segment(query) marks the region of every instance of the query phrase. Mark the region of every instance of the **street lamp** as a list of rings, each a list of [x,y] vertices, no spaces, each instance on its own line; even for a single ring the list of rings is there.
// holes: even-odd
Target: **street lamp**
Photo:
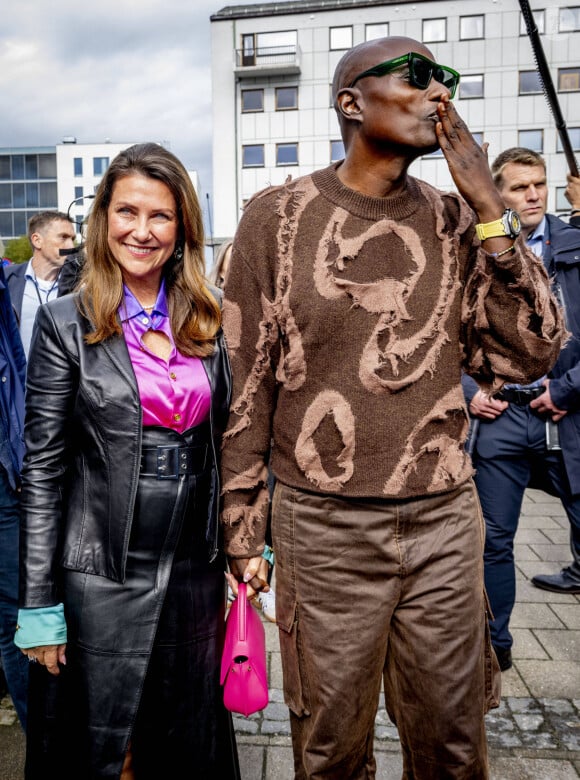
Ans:
[[[74,223],[79,235],[81,235],[82,223],[79,223],[71,217],[70,211],[74,204],[87,199],[94,199],[96,194],[89,194],[80,196],[72,200],[69,205],[67,211],[67,216],[69,220]],[[83,248],[83,241],[79,245],[71,248],[63,248],[59,249],[59,254],[61,257],[75,254],[80,253]]]
[[[89,194],[80,196],[72,200],[68,207],[67,212],[67,217],[74,223],[78,233],[81,234],[82,226],[82,222],[78,223],[75,219],[72,218],[70,212],[73,205],[86,199],[94,199],[96,194]]]

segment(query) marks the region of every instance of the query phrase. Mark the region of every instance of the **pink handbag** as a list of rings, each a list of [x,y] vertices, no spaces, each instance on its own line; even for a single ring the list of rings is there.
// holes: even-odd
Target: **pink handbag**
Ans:
[[[230,711],[240,713],[247,717],[251,714],[264,708],[268,703],[268,684],[266,666],[265,631],[260,617],[247,598],[247,587],[245,583],[239,583],[237,597],[230,608],[226,621],[225,643],[221,661],[221,670],[220,681],[224,690],[224,705]]]

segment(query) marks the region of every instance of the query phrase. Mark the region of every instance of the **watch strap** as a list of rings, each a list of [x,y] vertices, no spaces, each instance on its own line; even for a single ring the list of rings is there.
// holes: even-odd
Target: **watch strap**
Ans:
[[[482,241],[489,238],[507,235],[503,217],[487,223],[478,223],[475,227],[478,238]]]

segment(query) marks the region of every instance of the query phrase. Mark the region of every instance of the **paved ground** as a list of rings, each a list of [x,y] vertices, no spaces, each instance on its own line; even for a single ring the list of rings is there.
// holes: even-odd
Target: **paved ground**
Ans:
[[[516,542],[518,577],[517,603],[512,619],[514,667],[502,675],[502,705],[486,717],[491,759],[491,780],[578,780],[580,776],[580,597],[551,594],[533,587],[528,580],[536,573],[555,573],[570,560],[568,521],[558,501],[538,491],[529,490],[526,495]],[[264,711],[247,719],[235,719],[243,780],[292,780],[293,776],[288,717],[281,693],[282,679],[276,626],[266,623],[271,693],[269,705]],[[0,705],[0,780],[22,780],[23,738],[9,699],[5,698]],[[402,767],[396,729],[381,706],[376,719],[376,748],[379,780],[400,780]]]

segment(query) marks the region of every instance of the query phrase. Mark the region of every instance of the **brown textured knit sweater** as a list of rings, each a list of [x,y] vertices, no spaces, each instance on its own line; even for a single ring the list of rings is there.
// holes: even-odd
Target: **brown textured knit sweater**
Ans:
[[[342,185],[333,166],[287,184],[259,192],[246,207],[235,238],[224,307],[224,325],[234,378],[233,403],[222,454],[223,524],[227,554],[237,558],[261,554],[269,500],[266,485],[268,456],[272,440],[271,468],[279,481],[303,490],[352,497],[403,499],[452,490],[472,475],[471,462],[463,447],[469,423],[460,381],[462,368],[490,389],[498,389],[506,381],[527,382],[541,376],[554,363],[564,338],[561,321],[541,262],[518,240],[517,251],[495,260],[481,249],[474,231],[474,213],[458,195],[440,192],[423,182],[410,178],[407,192],[392,198],[367,197]]]

